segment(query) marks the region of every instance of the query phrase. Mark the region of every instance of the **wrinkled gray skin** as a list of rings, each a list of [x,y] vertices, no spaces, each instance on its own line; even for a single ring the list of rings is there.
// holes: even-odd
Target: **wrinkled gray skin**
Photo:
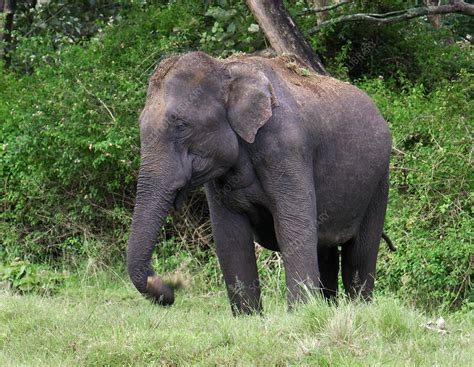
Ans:
[[[140,117],[141,161],[132,229],[128,249],[128,271],[136,289],[161,304],[172,304],[174,300],[173,289],[164,283],[151,269],[150,260],[163,221],[172,206],[180,206],[190,189],[205,184],[217,253],[234,313],[260,311],[262,307],[254,248],[254,239],[263,246],[282,253],[286,275],[289,306],[305,298],[312,290],[321,289],[326,297],[336,295],[340,244],[342,276],[346,292],[353,297],[359,294],[369,300],[373,290],[376,261],[387,206],[389,158],[391,149],[391,138],[387,125],[375,105],[367,95],[352,85],[319,75],[301,76],[294,72],[295,67],[284,58],[271,59],[246,56],[223,60],[218,60],[198,52],[170,57],[161,62],[150,81],[146,105]]]

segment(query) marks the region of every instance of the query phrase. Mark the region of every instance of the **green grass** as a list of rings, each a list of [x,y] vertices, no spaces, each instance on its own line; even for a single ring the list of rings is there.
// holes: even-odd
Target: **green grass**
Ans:
[[[376,298],[375,302],[370,305],[343,301],[336,307],[317,299],[291,313],[287,312],[283,298],[268,294],[264,299],[266,310],[264,316],[232,317],[224,291],[220,288],[210,291],[201,286],[192,287],[178,292],[176,304],[170,308],[157,307],[146,301],[122,277],[99,274],[69,281],[59,293],[52,297],[34,295],[18,296],[5,290],[0,293],[0,366],[30,365],[110,365],[234,365],[319,365],[323,366],[372,365],[450,365],[465,366],[474,365],[473,340],[474,315],[466,313],[445,315],[447,334],[442,335],[425,327],[428,321],[439,315],[428,316],[387,296]]]

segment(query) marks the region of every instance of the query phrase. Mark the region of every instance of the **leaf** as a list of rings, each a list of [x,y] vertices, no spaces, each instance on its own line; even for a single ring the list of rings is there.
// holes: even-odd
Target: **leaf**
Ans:
[[[248,32],[252,33],[256,33],[260,31],[259,25],[254,23],[252,23],[248,28]]]
[[[236,26],[234,22],[231,22],[227,28],[227,32],[230,33],[234,33],[236,30]]]
[[[24,265],[21,265],[20,269],[15,278],[18,279],[19,279],[25,275],[26,273],[26,268],[27,270],[26,264],[22,264]]]

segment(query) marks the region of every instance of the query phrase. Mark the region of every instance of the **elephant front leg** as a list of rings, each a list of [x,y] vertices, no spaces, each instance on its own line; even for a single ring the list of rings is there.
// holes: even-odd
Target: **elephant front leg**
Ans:
[[[281,215],[281,219],[277,221],[276,229],[285,268],[288,304],[291,309],[295,303],[304,301],[319,288],[320,280],[320,276],[318,264],[317,243],[317,226],[294,212],[295,218],[291,219],[286,215]]]
[[[248,247],[241,247],[234,241],[234,249],[227,245],[216,242],[218,259],[221,269],[223,273],[232,310],[234,315],[260,313],[262,309],[259,280],[257,270],[254,248],[252,243],[252,248]]]
[[[268,191],[271,195],[274,207],[273,212],[278,243],[282,254],[286,275],[286,280],[288,303],[290,308],[297,302],[304,301],[319,288],[320,278],[317,247],[318,235],[318,229],[315,190],[312,175],[308,172],[299,174],[293,169],[279,175],[280,181],[274,180]]]
[[[262,306],[259,279],[258,275],[252,229],[246,217],[240,214],[233,212],[225,207],[222,203],[214,188],[209,183],[206,187],[206,192],[210,210],[213,233],[218,258],[221,269],[223,273],[233,314],[236,315],[243,313],[248,314],[261,312]]]

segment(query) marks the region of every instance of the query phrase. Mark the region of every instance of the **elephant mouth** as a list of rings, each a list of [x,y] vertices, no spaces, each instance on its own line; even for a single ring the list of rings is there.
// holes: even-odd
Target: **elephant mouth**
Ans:
[[[181,211],[185,203],[188,198],[190,193],[192,190],[192,186],[188,184],[183,187],[179,189],[178,189],[173,205],[174,209],[179,212]]]
[[[181,211],[183,207],[191,192],[196,188],[204,184],[214,177],[209,175],[211,169],[205,171],[189,180],[184,186],[177,190],[175,198],[173,204],[174,209],[179,212]],[[215,171],[214,175],[218,176],[229,169],[225,167],[218,167]]]

